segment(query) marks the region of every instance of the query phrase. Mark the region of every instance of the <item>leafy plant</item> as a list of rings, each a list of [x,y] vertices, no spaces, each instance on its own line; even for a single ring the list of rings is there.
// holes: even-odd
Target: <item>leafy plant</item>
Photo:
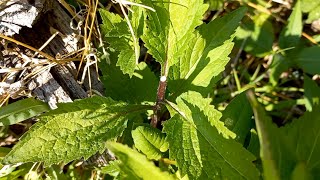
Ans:
[[[273,52],[274,31],[269,20],[270,16],[265,14],[255,14],[251,20],[246,17],[247,8],[242,7],[206,23],[201,20],[210,6],[211,10],[220,8],[223,1],[183,0],[159,1],[142,0],[135,1],[151,8],[131,7],[127,18],[104,9],[100,9],[102,39],[108,52],[100,57],[99,67],[101,71],[101,79],[106,89],[105,97],[95,96],[70,103],[58,104],[58,109],[49,111],[44,104],[37,101],[30,107],[19,112],[17,108],[4,107],[1,116],[5,120],[2,125],[9,125],[47,111],[38,117],[39,121],[28,130],[10,152],[5,151],[3,163],[15,167],[11,164],[24,163],[29,168],[31,162],[44,163],[48,177],[71,178],[80,178],[75,169],[79,161],[86,163],[94,155],[108,154],[108,158],[100,157],[104,167],[95,167],[95,171],[117,179],[224,179],[286,179],[319,178],[319,171],[317,154],[319,150],[318,134],[319,100],[318,85],[304,74],[306,108],[311,112],[306,113],[298,119],[281,127],[274,124],[254,95],[251,88],[255,82],[259,81],[257,69],[254,76],[249,78],[249,85],[241,87],[235,68],[233,74],[238,87],[237,95],[221,113],[218,109],[221,107],[213,105],[217,99],[210,97],[214,93],[212,87],[223,84],[222,75],[230,60],[229,56],[234,48],[234,38],[237,44],[245,42],[242,47],[246,52],[258,57],[273,55],[273,61],[270,70],[270,79],[266,88],[275,89],[280,82],[280,74],[289,68],[301,68],[305,73],[314,74],[319,73],[316,60],[318,47],[305,47],[301,44],[302,28],[302,9],[299,0],[279,36],[280,51]],[[147,56],[151,55],[148,61],[137,63],[139,48],[147,50]],[[62,173],[58,164],[68,164],[67,173]],[[21,172],[26,173],[24,167],[9,174],[13,176]],[[30,100],[18,101],[24,107],[23,103]],[[10,123],[4,124],[7,119],[11,119]],[[256,88],[256,93],[263,90]],[[298,52],[294,49],[302,47]],[[304,137],[300,132],[306,132]],[[84,173],[83,177],[90,177]],[[260,43],[265,40],[265,44]]]

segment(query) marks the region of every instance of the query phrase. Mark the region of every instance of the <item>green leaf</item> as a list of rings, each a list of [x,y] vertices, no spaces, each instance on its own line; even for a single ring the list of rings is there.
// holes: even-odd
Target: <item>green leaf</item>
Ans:
[[[310,23],[309,24],[316,20],[318,20],[320,17],[319,10],[320,12],[320,2],[310,13],[309,11],[308,18],[306,21],[306,23]]]
[[[222,115],[221,121],[224,122],[226,127],[232,131],[237,135],[236,140],[237,141],[242,144],[244,143],[246,137],[250,131],[250,130],[253,125],[253,121],[251,117],[252,117],[253,113],[249,102],[247,99],[245,92],[242,93],[238,95],[231,101],[223,112],[223,117]]]
[[[203,15],[208,8],[208,5],[203,4],[203,0],[171,0],[170,2],[162,0],[154,2],[150,0],[140,0],[143,4],[155,9],[155,13],[149,10],[146,10],[146,24],[142,38],[147,48],[149,53],[163,66],[166,61],[169,61],[168,65],[170,66],[176,62],[177,58],[183,50],[187,48],[188,43],[191,42],[190,37],[195,28],[201,24]]]
[[[319,1],[309,0],[300,0],[301,2],[301,7],[303,7],[301,10],[306,13],[311,11],[316,7],[319,5],[320,5],[320,2]]]
[[[214,10],[218,10],[222,8],[223,8],[224,0],[205,0],[205,3],[209,4],[209,10],[213,11]]]
[[[301,0],[301,7],[304,7],[301,10],[306,13],[308,13],[308,18],[306,22],[309,23],[310,23],[315,20],[320,18],[319,9],[320,11],[320,1],[308,0]]]
[[[143,126],[139,126],[134,130],[132,131],[132,135],[134,142],[136,148],[142,152],[150,159],[158,160],[162,157],[163,153],[161,152],[164,152],[168,150],[168,142],[167,144],[165,134],[161,133],[161,131],[157,129],[151,127]]]
[[[106,64],[108,63],[101,64],[104,68],[103,72],[102,81],[105,87],[105,92],[106,96],[110,97],[115,100],[119,100],[131,103],[135,103],[137,104],[154,102],[156,98],[157,89],[158,83],[158,78],[154,74],[148,67],[144,62],[139,63],[136,69],[131,78],[127,75],[123,74],[119,68],[115,66],[116,65],[112,62],[116,59],[112,58],[115,54],[111,54],[110,58],[111,60],[111,64]]]
[[[302,20],[302,15],[300,3],[300,0],[298,0],[295,5],[293,11],[290,16],[288,20],[288,24],[286,26],[282,31],[279,38],[279,45],[281,49],[289,48],[292,47],[296,47],[298,44],[299,43],[302,32],[303,27]]]
[[[297,164],[292,174],[291,179],[294,180],[311,180],[312,178],[311,174],[309,173],[311,172],[308,172],[306,164],[303,162],[301,162]]]
[[[151,162],[147,160],[147,158],[143,155],[132,149],[126,146],[119,143],[112,142],[108,142],[107,144],[107,148],[112,151],[121,162],[119,166],[121,170],[121,179],[128,179],[132,180],[137,179],[150,179],[152,176],[152,179],[157,180],[167,180],[174,179],[167,172],[163,172]]]
[[[110,161],[108,165],[107,163],[107,166],[101,168],[101,172],[107,174],[111,175],[112,176],[117,177],[119,174],[121,170],[119,166],[121,163],[121,161],[117,160],[113,160],[115,161]]]
[[[303,69],[306,73],[315,74],[320,74],[320,59],[319,61],[320,53],[320,47],[318,46],[312,46],[314,47],[310,47],[302,49],[298,55],[294,58],[293,59],[297,66]]]
[[[140,47],[138,42],[139,41],[135,42],[129,30],[127,22],[118,15],[111,13],[106,10],[101,9],[99,10],[102,20],[103,24],[100,25],[104,40],[110,44],[110,47],[114,49],[119,52],[117,64],[120,68],[123,73],[128,74],[131,78],[134,72],[137,60],[138,57],[139,59],[139,55]],[[132,8],[136,10],[135,14],[129,17],[133,17],[130,19],[134,19],[132,26],[134,30],[136,39],[139,39],[138,33],[140,34],[142,33],[138,31],[140,27],[139,23],[141,18],[143,18],[141,9]]]
[[[280,174],[278,170],[277,163],[277,159],[280,157],[276,157],[276,151],[275,147],[280,146],[281,142],[280,143],[280,138],[276,138],[276,137],[281,135],[277,133],[277,128],[275,124],[272,124],[271,120],[266,114],[264,110],[259,104],[257,100],[256,100],[252,91],[248,91],[248,95],[255,117],[256,125],[260,142],[260,155],[262,160],[264,172],[264,176],[266,180],[280,180]],[[281,155],[281,153],[278,154]]]
[[[304,94],[306,102],[306,108],[308,111],[312,111],[313,107],[313,106],[320,105],[320,88],[315,81],[314,81],[306,75],[304,77]]]
[[[197,31],[190,37],[191,41],[187,44],[188,48],[182,53],[183,55],[179,58],[179,62],[171,68],[170,79],[168,87],[170,91],[176,94],[176,96],[188,90],[198,91],[204,94],[210,91],[213,78],[218,76],[224,69],[230,58],[228,57],[233,47],[230,37],[234,32],[246,11],[246,8],[241,8],[221,18],[216,19],[208,24],[205,24],[199,27]]]
[[[257,157],[260,157],[259,152],[260,154],[260,149],[259,138],[255,129],[251,129],[250,132],[251,133],[250,136],[250,141],[248,147],[247,146],[248,151],[249,151]]]
[[[82,157],[88,158],[98,151],[103,151],[105,148],[105,141],[116,138],[121,135],[126,126],[128,119],[135,114],[144,110],[148,107],[144,106],[138,105],[129,105],[125,103],[115,101],[110,98],[98,97],[94,97],[81,100],[71,103],[59,104],[57,109],[49,112],[41,116],[39,122],[33,125],[29,131],[25,134],[23,136],[19,142],[5,158],[4,162],[8,164],[23,162],[35,162],[39,161],[44,162],[46,166],[57,163],[63,162],[67,163],[75,159],[78,159]]]
[[[31,98],[20,100],[18,101],[10,104],[6,106],[0,108],[0,126],[10,125],[18,123],[29,118],[33,117],[42,113],[50,110],[50,108],[47,103]]]
[[[243,22],[241,26],[237,29],[236,36],[236,38],[238,46],[241,46],[242,43],[244,43],[244,50],[258,57],[263,57],[272,52],[272,47],[274,39],[274,32],[272,23],[270,23],[268,19],[270,15],[262,13],[261,13],[259,14],[254,16],[252,20],[247,20]]]
[[[301,163],[305,163],[306,171],[310,172],[314,179],[320,179],[320,166],[319,162],[320,144],[320,107],[318,106],[313,108],[313,112],[307,112],[301,117],[285,127],[284,130],[286,133],[286,137],[287,137],[286,141],[290,146],[291,153],[294,153],[295,157],[296,166]]]
[[[190,179],[258,179],[259,175],[257,170],[251,162],[256,158],[238,143],[232,139],[230,139],[230,131],[218,120],[222,115],[209,104],[211,100],[202,98],[200,93],[192,92],[184,93],[177,99],[177,113],[171,119],[164,123],[164,127],[163,131],[167,134],[167,138],[169,143],[169,148],[170,158],[175,159],[183,177],[186,173]]]

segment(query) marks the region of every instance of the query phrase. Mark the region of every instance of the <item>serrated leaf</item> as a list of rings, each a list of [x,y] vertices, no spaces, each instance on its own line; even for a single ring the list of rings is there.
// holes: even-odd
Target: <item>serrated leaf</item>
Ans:
[[[251,117],[252,117],[253,113],[249,102],[247,99],[245,92],[243,92],[235,97],[228,105],[224,111],[222,112],[223,114],[221,121],[225,123],[225,126],[236,134],[236,136],[235,140],[242,144],[244,143],[246,137],[250,131],[251,127],[253,126],[253,122],[254,122]]]
[[[144,126],[140,126],[138,127],[132,131],[132,135],[134,142],[136,148],[140,151],[144,153],[148,158],[149,159],[159,160],[162,156],[162,152],[164,152],[168,150],[168,144],[165,138],[165,134],[161,133],[161,131],[157,129],[150,127]]]
[[[296,55],[293,59],[297,66],[303,69],[304,71],[304,72],[312,74],[320,74],[320,59],[319,61],[320,53],[320,47],[318,46],[312,46],[314,47],[310,47],[302,49],[297,56]]]
[[[170,173],[164,172],[163,172],[151,162],[147,160],[147,158],[143,155],[132,149],[126,146],[119,143],[112,142],[108,142],[107,144],[107,148],[112,151],[121,162],[119,166],[121,170],[121,179],[128,179],[132,180],[137,179],[149,179],[151,178],[155,180],[169,180],[174,178],[168,174]]]
[[[146,106],[136,105],[130,105],[126,103],[114,101],[110,98],[98,97],[94,97],[76,101],[72,103],[58,104],[58,109],[49,112],[41,116],[39,122],[33,125],[29,131],[25,134],[24,134],[19,142],[5,158],[3,162],[11,164],[22,162],[33,162],[42,161],[46,166],[61,162],[69,162],[75,159],[80,159],[81,157],[88,158],[98,151],[103,151],[105,148],[105,141],[115,138],[121,135],[129,118],[139,112],[146,109]]]
[[[50,108],[47,103],[31,98],[20,100],[18,101],[10,104],[6,106],[0,108],[0,126],[10,125],[18,123],[29,118],[33,117],[42,113],[50,110]]]
[[[252,162],[255,158],[251,153],[247,151],[238,143],[231,139],[227,139],[229,130],[226,127],[217,125],[224,124],[218,120],[222,115],[209,104],[210,100],[202,98],[200,94],[195,92],[189,92],[183,94],[177,98],[177,103],[179,110],[171,119],[164,123],[164,127],[163,131],[167,134],[169,145],[170,158],[175,159],[183,177],[186,173],[189,177],[189,179],[258,179],[259,174]]]
[[[119,52],[117,64],[120,68],[123,73],[128,74],[131,78],[134,72],[137,60],[139,57],[140,46],[139,45],[138,40],[135,42],[129,30],[127,22],[118,15],[116,15],[106,10],[100,9],[99,11],[102,18],[103,25],[100,25],[103,37],[106,42],[110,44],[111,48],[112,48]],[[134,23],[132,25],[137,40],[138,38],[138,33],[141,34],[141,32],[137,32],[140,27],[139,25],[140,19],[142,16],[142,11],[133,7],[133,9],[137,11],[134,15],[130,15],[130,20],[134,19]]]
[[[221,18],[216,19],[208,24],[201,25],[197,31],[190,37],[190,42],[186,45],[187,49],[182,53],[183,55],[179,58],[179,62],[170,68],[170,79],[168,87],[171,92],[176,94],[176,96],[188,90],[192,90],[200,92],[204,94],[208,92],[211,88],[209,88],[213,78],[218,76],[223,71],[225,66],[230,59],[228,56],[230,54],[233,47],[230,37],[234,32],[246,11],[246,8],[241,8]]]
[[[279,45],[281,49],[289,48],[292,47],[296,47],[298,44],[299,43],[302,32],[303,27],[302,20],[302,13],[300,4],[300,0],[298,0],[295,5],[293,11],[290,16],[288,20],[288,24],[286,26],[282,31],[279,38]]]
[[[146,13],[146,25],[144,30],[144,34],[141,39],[144,41],[149,53],[162,65],[167,61],[169,66],[175,63],[177,56],[183,51],[190,40],[190,36],[196,27],[203,23],[201,20],[203,15],[209,6],[203,4],[203,0],[171,0],[170,2],[162,0],[154,2],[150,0],[140,0],[143,4],[153,8],[156,11],[154,12],[147,10]]]

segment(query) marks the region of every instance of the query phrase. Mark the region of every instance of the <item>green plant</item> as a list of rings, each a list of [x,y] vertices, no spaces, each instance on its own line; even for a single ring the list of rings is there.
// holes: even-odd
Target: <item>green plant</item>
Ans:
[[[98,171],[120,179],[184,179],[258,179],[262,177],[266,179],[298,179],[314,177],[320,177],[317,154],[320,149],[319,134],[319,109],[316,105],[319,98],[318,85],[306,76],[304,85],[313,88],[305,92],[310,111],[294,122],[280,128],[276,126],[256,99],[252,91],[245,91],[251,87],[242,88],[238,82],[238,94],[221,113],[213,104],[211,98],[205,98],[212,92],[212,88],[221,79],[221,75],[230,60],[229,56],[234,46],[233,40],[260,36],[260,29],[255,29],[250,35],[238,27],[248,8],[239,8],[206,24],[201,20],[209,6],[198,0],[172,1],[168,2],[162,1],[140,0],[143,4],[152,8],[156,12],[137,7],[132,7],[133,12],[125,19],[118,15],[102,9],[99,12],[102,20],[101,29],[108,53],[100,57],[101,78],[106,88],[106,97],[95,96],[70,103],[58,104],[58,109],[52,110],[39,116],[39,120],[21,139],[3,159],[4,164],[27,163],[20,171],[25,173],[26,167],[30,168],[29,162],[43,162],[49,177],[57,179],[62,178],[79,178],[72,169],[76,166],[76,160],[89,158],[97,153],[102,153],[108,149],[115,155],[116,160],[106,162],[106,167],[97,167]],[[298,3],[289,20],[288,26],[284,29],[279,42],[282,50],[298,44],[301,34],[301,27],[292,26],[300,23],[299,18],[302,14]],[[150,70],[151,65],[144,62],[136,63],[137,58],[138,39],[141,39],[153,59],[162,68],[158,73]],[[265,48],[245,48],[245,50],[259,57],[270,54],[272,42]],[[254,17],[256,24],[250,24],[255,27],[263,26],[268,30],[267,16],[258,15]],[[272,66],[271,86],[275,87],[279,79],[280,70]],[[318,69],[298,64],[303,60],[297,60],[292,66],[298,66],[310,73],[317,73]],[[55,164],[69,164],[68,173],[61,173],[60,167]],[[309,47],[299,52],[298,59],[311,49],[316,47]],[[288,58],[293,51],[286,54],[278,53],[275,57]],[[43,108],[30,115],[36,115],[48,110]],[[29,118],[29,114],[15,122]],[[132,29],[127,28],[129,18]],[[307,132],[306,136],[302,136],[299,132]],[[248,42],[256,43],[254,38]],[[254,113],[255,120],[251,119]]]

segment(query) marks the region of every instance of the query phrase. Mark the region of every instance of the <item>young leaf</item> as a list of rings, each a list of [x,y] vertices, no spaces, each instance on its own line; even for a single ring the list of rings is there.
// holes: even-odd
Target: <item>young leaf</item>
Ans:
[[[39,122],[32,126],[30,130],[25,134],[23,136],[19,142],[5,158],[3,162],[9,164],[24,162],[34,162],[39,161],[44,162],[46,166],[56,163],[62,162],[66,163],[82,157],[88,158],[98,151],[103,151],[105,148],[105,141],[116,138],[121,135],[126,126],[127,120],[136,113],[146,109],[146,106],[136,105],[129,105],[125,103],[115,101],[109,98],[99,97],[94,97],[81,100],[71,103],[59,104],[57,109],[49,112],[41,116]]]
[[[168,143],[167,143],[165,138],[165,134],[161,133],[161,131],[157,129],[151,127],[143,126],[139,126],[134,130],[132,131],[132,135],[135,145],[136,148],[145,154],[148,158],[149,159],[153,159],[158,160],[163,156],[162,152],[164,152],[168,150]]]
[[[27,98],[29,99],[23,99],[8,105],[0,108],[0,126],[9,125],[15,124],[27,119],[33,117],[42,113],[50,110],[50,108],[47,103],[31,98]]]
[[[302,15],[300,3],[300,0],[298,0],[295,5],[294,9],[290,16],[288,20],[288,24],[287,25],[282,31],[279,38],[279,45],[281,49],[289,48],[292,47],[296,47],[298,44],[299,43],[302,32],[303,25],[302,22]]]
[[[142,39],[144,41],[149,53],[162,65],[167,61],[169,61],[169,66],[175,63],[177,56],[185,49],[190,41],[190,37],[195,28],[201,24],[203,15],[208,8],[208,5],[203,4],[203,0],[178,0],[164,1],[162,0],[154,2],[150,0],[141,0],[142,3],[155,9],[156,12],[146,11],[146,24],[144,32]]]
[[[258,179],[259,175],[257,170],[252,163],[255,158],[253,155],[232,139],[226,139],[229,130],[226,127],[217,125],[224,124],[218,121],[221,116],[222,115],[209,104],[210,100],[202,98],[200,94],[195,92],[182,93],[184,94],[177,98],[177,105],[179,109],[175,115],[169,120],[165,122],[163,131],[167,134],[169,145],[170,158],[175,159],[183,177],[186,173],[190,179]]]
[[[168,87],[170,91],[176,94],[175,98],[180,94],[188,90],[192,90],[200,92],[204,94],[208,92],[208,88],[213,77],[215,77],[224,70],[225,65],[227,64],[230,58],[227,58],[233,47],[230,37],[234,32],[246,11],[246,8],[241,8],[221,18],[216,19],[208,24],[201,25],[193,35],[189,37],[191,39],[187,46],[188,48],[181,54],[183,54],[176,65],[172,66],[170,75],[170,79]]]
[[[151,162],[147,160],[147,158],[143,155],[132,149],[126,146],[119,143],[112,142],[108,142],[107,144],[107,148],[112,151],[121,162],[119,166],[121,170],[120,174],[122,179],[149,179],[151,178],[157,180],[167,180],[174,179],[167,172],[163,172]]]
[[[112,48],[119,52],[117,64],[121,70],[125,74],[129,74],[130,78],[133,75],[135,68],[138,55],[137,51],[140,52],[140,47],[137,40],[135,43],[134,40],[129,30],[127,22],[119,16],[102,9],[99,10],[103,23],[100,27],[105,41],[109,43]],[[133,25],[135,33],[136,38],[139,38],[138,33],[140,18],[143,18],[141,10],[134,8],[137,12],[132,14],[135,14],[131,16],[134,21]]]
[[[253,125],[253,121],[251,117],[252,117],[253,113],[249,102],[247,99],[245,92],[242,93],[238,95],[231,101],[223,112],[223,117],[222,115],[221,121],[224,122],[226,127],[227,127],[237,135],[236,139],[239,143],[243,144],[247,135],[250,131],[250,130]]]

